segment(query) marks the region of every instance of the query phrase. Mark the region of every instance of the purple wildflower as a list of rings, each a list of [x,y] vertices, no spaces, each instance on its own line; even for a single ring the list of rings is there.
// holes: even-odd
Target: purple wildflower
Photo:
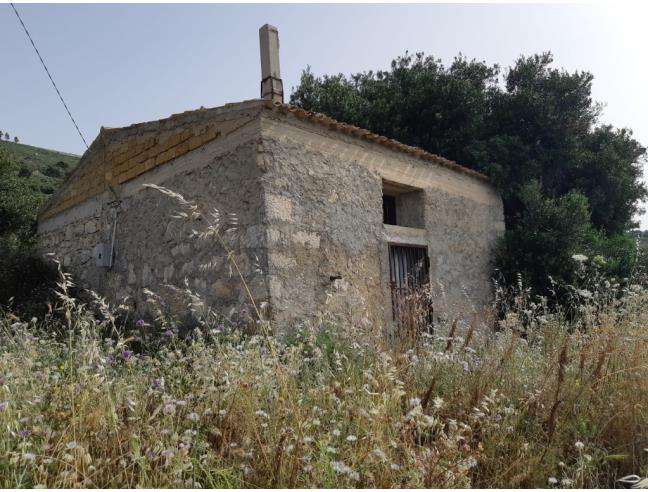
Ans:
[[[7,402],[0,402],[0,413],[6,411],[7,406]]]
[[[161,380],[159,379],[154,379],[152,385],[152,387],[156,389],[160,389],[162,385]]]
[[[135,324],[137,327],[142,327],[146,324],[145,323],[143,319],[140,319],[136,321]]]
[[[27,437],[31,435],[33,430],[27,429],[20,431],[20,436],[23,437]]]
[[[105,358],[106,361],[110,362],[114,360],[114,357],[111,355],[107,355]]]
[[[128,350],[123,350],[121,354],[124,359],[128,359],[133,353],[132,351]]]
[[[164,333],[163,335],[166,337],[171,337],[175,335],[171,329],[167,329]]]

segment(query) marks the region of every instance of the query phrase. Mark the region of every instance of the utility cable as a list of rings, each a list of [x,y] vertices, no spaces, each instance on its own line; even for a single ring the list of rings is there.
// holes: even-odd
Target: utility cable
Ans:
[[[13,3],[10,4],[14,11],[28,38],[49,78],[59,97],[68,114],[81,138],[87,149],[88,148],[88,144],[71,113],[59,90],[54,81],[44,61],[31,36],[29,32]]]

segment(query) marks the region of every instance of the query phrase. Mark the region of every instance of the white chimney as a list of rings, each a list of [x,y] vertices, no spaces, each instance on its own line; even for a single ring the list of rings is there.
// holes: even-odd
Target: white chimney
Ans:
[[[283,84],[281,79],[279,59],[279,42],[278,31],[276,27],[266,24],[260,28],[259,33],[262,77],[261,84],[261,98],[270,100],[276,102],[283,103]]]

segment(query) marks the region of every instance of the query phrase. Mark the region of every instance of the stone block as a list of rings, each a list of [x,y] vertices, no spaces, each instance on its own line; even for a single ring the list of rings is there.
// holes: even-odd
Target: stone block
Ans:
[[[183,264],[182,268],[181,269],[181,273],[183,276],[187,276],[193,273],[195,269],[194,263],[193,261],[189,261],[189,262]]]
[[[174,267],[172,264],[164,268],[163,275],[163,281],[166,283],[170,283],[173,277],[174,271]]]
[[[96,232],[97,230],[97,225],[95,221],[93,220],[89,220],[91,221],[86,222],[84,228],[85,233],[88,234],[92,234]]]
[[[268,219],[281,221],[292,222],[292,212],[293,208],[292,201],[288,198],[282,195],[268,194],[266,197],[266,207]]]
[[[311,248],[317,249],[320,245],[320,236],[315,233],[303,231],[297,231],[292,235],[292,239],[294,243]]]
[[[134,268],[132,264],[128,264],[128,275],[127,280],[128,284],[132,284],[136,283],[137,279],[137,277],[135,273]]]
[[[144,264],[143,268],[142,269],[142,286],[151,286],[153,282],[153,275],[151,270],[148,264]]]
[[[221,279],[219,279],[210,285],[210,293],[220,300],[231,300],[237,297],[237,293],[232,284]]]
[[[270,252],[268,258],[268,263],[270,268],[273,269],[280,270],[293,267],[297,264],[295,258],[281,253],[276,253]]]

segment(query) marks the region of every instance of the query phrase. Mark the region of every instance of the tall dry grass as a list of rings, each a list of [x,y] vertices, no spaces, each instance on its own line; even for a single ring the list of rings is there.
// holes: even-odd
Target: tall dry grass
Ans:
[[[405,352],[395,351],[363,328],[331,325],[324,321],[294,333],[288,340],[244,333],[199,319],[194,330],[182,339],[162,321],[126,330],[62,293],[61,310],[49,319],[24,322],[5,312],[1,319],[0,386],[0,484],[4,487],[102,487],[233,486],[308,487],[314,486],[431,487],[613,486],[619,477],[632,473],[646,476],[648,438],[646,400],[648,377],[647,292],[628,291],[614,305],[596,315],[599,321],[584,332],[553,314],[535,317],[522,335],[515,329],[518,313],[508,312],[505,329],[495,333],[477,323],[454,322],[449,326],[436,326],[434,335],[422,333],[417,344]]]
[[[612,487],[625,475],[648,476],[648,292],[640,287],[598,282],[596,287],[574,289],[578,316],[567,315],[532,297],[523,289],[497,293],[502,320],[494,331],[493,318],[454,319],[414,333],[414,343],[396,345],[377,335],[367,325],[341,326],[322,318],[278,339],[247,311],[228,321],[208,308],[194,291],[179,289],[192,307],[194,322],[186,332],[177,331],[177,318],[160,296],[149,291],[152,320],[133,320],[124,306],[111,307],[98,297],[86,305],[69,295],[72,279],[62,274],[58,303],[44,319],[21,320],[8,311],[0,314],[0,487],[19,487]]]

